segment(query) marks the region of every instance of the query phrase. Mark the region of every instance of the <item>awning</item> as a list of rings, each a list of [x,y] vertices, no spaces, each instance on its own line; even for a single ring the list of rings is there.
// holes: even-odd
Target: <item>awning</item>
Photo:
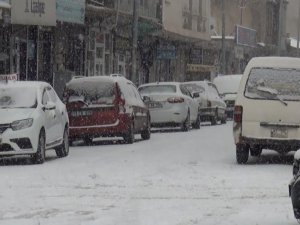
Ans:
[[[10,9],[11,7],[12,6],[8,3],[0,0],[0,10],[2,8],[6,9]]]

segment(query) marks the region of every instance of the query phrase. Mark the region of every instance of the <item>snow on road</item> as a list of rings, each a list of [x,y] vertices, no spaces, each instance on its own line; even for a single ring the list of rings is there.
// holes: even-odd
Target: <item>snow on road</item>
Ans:
[[[44,165],[30,165],[25,162],[17,163],[9,160],[0,166],[0,225],[7,225],[115,225],[201,225],[241,225],[270,225],[297,224],[293,214],[287,186],[292,176],[292,156],[287,156],[282,159],[272,152],[263,155],[261,159],[251,158],[248,165],[236,165],[232,133],[232,122],[226,125],[207,126],[186,133],[182,132],[174,132],[154,133],[149,141],[138,141],[132,145],[128,145],[117,142],[107,142],[99,141],[92,147],[76,146],[71,148],[69,157],[62,159],[57,159],[51,151],[47,161]]]

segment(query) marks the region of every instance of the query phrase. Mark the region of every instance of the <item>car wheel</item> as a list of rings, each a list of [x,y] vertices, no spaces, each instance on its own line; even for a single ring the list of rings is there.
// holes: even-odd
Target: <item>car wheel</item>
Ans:
[[[134,133],[134,125],[132,121],[129,127],[128,128],[128,132],[124,135],[123,139],[124,138],[125,143],[130,144],[134,143],[134,138],[135,140]]]
[[[258,147],[260,146],[255,146],[251,148],[250,147],[250,152],[251,156],[257,157],[261,157],[260,156],[262,152],[262,148]]]
[[[218,110],[216,107],[214,115],[211,117],[211,125],[217,125],[218,119]]]
[[[182,123],[181,130],[185,132],[189,131],[190,127],[190,112],[188,111],[187,117],[183,124]]]
[[[45,135],[44,131],[41,131],[39,137],[37,151],[34,155],[33,158],[33,163],[38,164],[43,164],[45,161],[45,150],[46,152],[45,145]]]
[[[197,118],[196,122],[192,125],[194,129],[200,129],[201,125],[201,118],[199,114],[197,117]]]
[[[244,144],[237,144],[236,147],[236,159],[238,164],[243,164],[247,163],[249,156],[249,146]]]
[[[151,135],[151,123],[149,118],[148,120],[146,129],[141,132],[141,135],[142,139],[147,140],[149,140]]]
[[[63,142],[62,145],[55,149],[56,153],[57,156],[61,158],[62,157],[66,157],[69,153],[69,144],[68,135],[68,131],[69,130],[65,129],[63,138]]]
[[[69,141],[69,146],[73,146],[74,142],[74,140],[69,138],[68,143]]]
[[[93,145],[93,138],[89,137],[86,137],[82,140],[84,140],[85,145],[89,146]]]

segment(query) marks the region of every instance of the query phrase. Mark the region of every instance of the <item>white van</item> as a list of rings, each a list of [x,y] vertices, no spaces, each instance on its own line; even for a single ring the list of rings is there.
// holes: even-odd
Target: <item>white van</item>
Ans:
[[[218,90],[220,95],[226,104],[226,116],[231,119],[233,118],[233,114],[235,102],[237,95],[237,93],[242,75],[240,74],[235,74],[233,75],[225,75],[216,77],[213,82],[216,86]]]
[[[234,111],[234,119],[233,130],[236,147],[236,158],[238,163],[245,163],[248,161],[249,151],[252,156],[260,156],[262,149],[270,149],[278,152],[284,154],[290,151],[294,151],[300,148],[300,59],[284,57],[260,57],[251,59],[246,68],[244,74],[240,83]]]

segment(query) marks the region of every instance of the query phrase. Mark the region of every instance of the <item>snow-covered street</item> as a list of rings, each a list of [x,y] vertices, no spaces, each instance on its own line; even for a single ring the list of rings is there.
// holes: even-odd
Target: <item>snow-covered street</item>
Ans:
[[[71,147],[69,157],[60,159],[56,158],[54,152],[47,152],[48,157],[46,163],[42,165],[32,165],[23,161],[16,163],[10,160],[0,165],[0,203],[0,225],[7,225],[112,225],[241,225],[278,225],[297,224],[293,214],[291,202],[288,196],[288,184],[292,176],[292,154],[280,159],[277,154],[272,152],[264,153],[260,159],[250,158],[248,165],[237,165],[235,158],[235,150],[232,134],[232,123],[228,121],[227,125],[209,126],[204,126],[199,130],[192,130],[188,132],[172,132],[154,133],[149,141],[143,141],[137,136],[138,140],[132,145],[125,144],[118,142],[97,142],[91,147],[80,146]]]

